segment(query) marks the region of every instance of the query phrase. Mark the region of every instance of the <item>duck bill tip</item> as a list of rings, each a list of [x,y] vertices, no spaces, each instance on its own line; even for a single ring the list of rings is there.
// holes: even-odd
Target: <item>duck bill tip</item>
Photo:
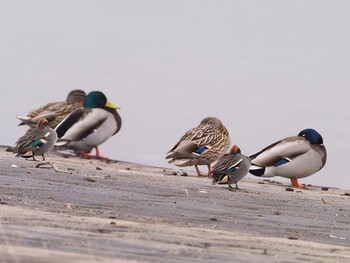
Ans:
[[[107,107],[113,109],[120,109],[120,107],[118,105],[111,102],[107,100],[106,104],[104,105]]]

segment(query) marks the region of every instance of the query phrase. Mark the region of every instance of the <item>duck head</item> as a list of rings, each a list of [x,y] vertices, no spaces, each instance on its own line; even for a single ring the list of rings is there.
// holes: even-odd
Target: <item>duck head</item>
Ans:
[[[74,103],[81,103],[83,104],[86,94],[83,90],[72,90],[68,95],[65,102],[73,104]]]
[[[218,118],[214,117],[207,117],[203,119],[200,123],[200,125],[209,125],[214,127],[219,128],[222,126],[222,123]]]
[[[241,153],[241,152],[240,148],[236,145],[233,145],[231,148],[229,153],[232,154],[237,154]]]
[[[116,109],[119,107],[107,100],[106,96],[101,92],[97,91],[93,91],[86,95],[84,102],[84,108],[102,108],[106,107],[112,109]]]
[[[323,139],[321,135],[315,130],[310,128],[309,128],[301,131],[298,135],[298,136],[303,137],[307,140],[312,144],[323,144]]]
[[[37,124],[38,127],[41,128],[48,126],[49,126],[49,123],[47,119],[46,118],[43,118],[39,119],[39,120]]]

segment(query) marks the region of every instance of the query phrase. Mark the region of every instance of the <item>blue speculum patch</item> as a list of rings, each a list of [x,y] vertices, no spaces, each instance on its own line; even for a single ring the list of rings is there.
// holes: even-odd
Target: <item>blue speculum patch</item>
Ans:
[[[206,147],[202,147],[200,148],[196,148],[198,149],[194,150],[194,153],[201,154],[209,148]]]
[[[281,159],[276,162],[272,164],[274,165],[273,166],[277,167],[287,163],[290,161],[286,159]]]

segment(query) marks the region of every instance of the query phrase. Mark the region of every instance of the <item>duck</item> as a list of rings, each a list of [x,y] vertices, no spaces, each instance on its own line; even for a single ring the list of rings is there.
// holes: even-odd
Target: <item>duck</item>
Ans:
[[[34,125],[42,118],[47,119],[51,128],[53,129],[70,113],[76,109],[82,107],[86,95],[85,91],[81,90],[71,90],[68,95],[65,102],[54,102],[48,103],[30,112],[25,116],[16,116],[22,122],[18,125],[27,125],[29,126]]]
[[[187,131],[171,149],[166,155],[166,159],[170,159],[169,163],[173,164],[180,167],[189,166],[193,166],[194,164],[198,176],[205,176],[199,171],[198,165],[206,165],[208,168],[208,172],[207,176],[211,176],[211,164],[220,158],[227,151],[231,144],[229,132],[219,119],[215,117],[206,117],[195,127]]]
[[[298,179],[307,177],[321,170],[325,165],[327,157],[327,152],[325,147],[323,144],[323,138],[317,131],[311,128],[307,128],[299,132],[298,136],[292,136],[278,141],[270,145],[249,157],[252,165],[249,171],[253,175],[261,177],[270,177],[279,176],[287,178],[290,178],[292,186],[296,188],[305,188],[305,185],[299,184]]]
[[[16,145],[14,149],[14,153],[17,153],[16,157],[30,158],[31,156],[35,161],[35,155],[41,155],[44,162],[45,160],[45,154],[52,150],[57,140],[57,134],[53,129],[49,127],[49,123],[47,119],[41,118],[36,125],[29,128],[26,133],[17,140]]]
[[[77,109],[71,113],[56,126],[55,130],[58,136],[58,140],[56,146],[75,150],[79,152],[81,157],[93,157],[103,159],[108,158],[100,154],[98,147],[121,129],[122,121],[120,116],[117,110],[119,107],[108,100],[104,93],[100,91],[92,91],[86,95],[82,108]],[[89,154],[94,147],[96,152],[95,156]]]
[[[241,153],[241,149],[237,145],[233,145],[228,153],[225,154],[221,157],[218,160],[212,168],[212,184],[228,184],[229,190],[235,189],[230,185],[234,183],[236,185],[236,189],[239,189],[237,183],[248,174],[249,169],[251,165],[249,158]]]

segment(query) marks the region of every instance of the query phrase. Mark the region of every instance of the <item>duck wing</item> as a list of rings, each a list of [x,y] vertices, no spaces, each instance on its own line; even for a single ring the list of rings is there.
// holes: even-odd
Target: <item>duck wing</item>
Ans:
[[[109,113],[101,109],[93,109],[79,108],[67,116],[55,129],[57,133],[60,140],[67,141],[77,141],[83,139],[91,133],[101,125],[108,117]]]
[[[32,111],[26,116],[17,116],[18,119],[22,121],[19,125],[28,125],[30,126],[37,123],[41,118],[45,118],[50,122],[50,126],[52,126],[51,123],[56,119],[61,117],[60,121],[61,120],[71,112],[77,108],[82,105],[74,104],[69,104],[65,102],[57,102],[55,103],[49,103],[37,109]]]
[[[211,126],[205,125],[207,126],[201,126],[193,131],[188,135],[192,141],[200,147],[204,146],[208,146],[209,148],[220,140],[222,136],[221,131],[217,128]]]
[[[302,137],[294,136],[279,141],[268,146],[262,150],[254,154],[249,157],[252,163],[261,166],[270,166],[272,165],[277,166],[281,165],[310,150],[310,145],[308,141]]]
[[[27,151],[36,149],[46,142],[46,138],[48,137],[50,131],[47,129],[41,129],[36,126],[32,126],[26,133],[26,134],[22,136],[17,140],[16,145],[14,152],[17,153],[22,153]]]
[[[25,117],[19,116],[16,117],[22,121],[19,125],[27,125],[29,126],[34,125],[42,118],[43,118],[47,119],[50,124],[56,117],[55,113],[50,111],[46,111],[42,112],[38,115],[32,118]]]
[[[232,173],[237,170],[238,170],[240,166],[243,162],[243,158],[237,155],[230,154],[226,154],[220,158],[213,167],[212,170],[213,175],[220,174],[227,174]]]
[[[201,153],[195,154],[194,154],[196,149],[199,148],[197,147],[199,146],[192,141],[188,140],[184,140],[176,144],[168,153],[166,157],[166,159],[173,158],[192,158],[197,156]]]
[[[34,110],[30,111],[27,115],[27,117],[32,118],[36,117],[37,116],[43,112],[47,111],[51,111],[52,108],[56,107],[56,105],[61,105],[65,103],[63,102],[51,102],[53,103],[48,103]]]
[[[220,138],[218,135],[219,131],[215,128],[210,126],[198,126],[186,132],[180,139],[171,149],[166,157],[167,158],[176,158],[197,157],[205,152],[210,149],[212,145],[216,143]]]

